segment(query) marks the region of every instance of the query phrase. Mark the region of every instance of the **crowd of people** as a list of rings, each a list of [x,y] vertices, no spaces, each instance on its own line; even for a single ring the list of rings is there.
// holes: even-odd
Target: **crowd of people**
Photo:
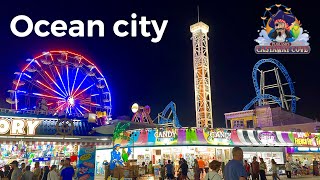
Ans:
[[[244,165],[243,165],[247,176],[246,179],[259,180],[266,180],[266,176],[267,168],[266,163],[265,163],[263,158],[259,158],[260,161],[258,163],[257,158],[258,157],[253,157],[253,159],[251,163],[248,163],[246,159],[244,162]],[[274,180],[279,179],[277,164],[273,158],[271,161],[272,166],[271,171],[272,169],[272,176]]]
[[[285,165],[287,177],[290,178],[291,178],[292,174],[297,176],[302,175],[309,175],[310,173],[311,168],[312,168],[312,172],[313,176],[319,176],[319,172],[320,166],[319,168],[319,163],[315,158],[312,162],[312,167],[308,158],[304,158],[304,159],[302,162],[298,159],[297,159],[294,161],[290,161],[288,160]]]
[[[206,170],[204,160],[200,157],[196,159],[194,159],[193,167],[192,167],[195,180],[205,179],[210,180],[221,180],[221,176],[218,173],[221,168],[221,162],[214,160],[213,161],[209,163],[209,167],[212,171]],[[160,171],[161,179],[172,179],[185,180],[189,180],[188,174],[189,170],[189,166],[187,162],[184,158],[180,158],[179,165],[177,169],[175,169],[173,162],[174,161],[168,160],[168,164],[164,165],[162,163]]]
[[[73,166],[71,166],[71,162],[70,157],[60,161],[60,168],[58,169],[57,165],[52,165],[51,167],[47,166],[45,166],[41,168],[39,162],[35,162],[35,164],[32,170],[30,165],[26,165],[25,163],[21,163],[19,167],[19,165],[18,161],[12,161],[9,165],[5,165],[1,171],[0,169],[0,174],[1,180],[73,180],[75,173]]]
[[[255,180],[266,180],[267,166],[263,158],[259,158],[259,162],[257,157],[253,157],[252,162],[248,164],[247,160],[243,161],[243,150],[239,147],[234,147],[232,151],[233,158],[225,166],[220,161],[214,160],[209,163],[210,170],[205,170],[205,163],[201,157],[194,160],[193,167],[192,166],[194,178],[192,179],[198,180],[202,179],[207,180],[222,180],[220,179],[229,180],[246,180],[250,179]],[[172,161],[168,160],[168,163],[165,165],[161,165],[160,175],[161,173],[161,179],[175,179],[182,180],[189,179],[188,175],[189,169],[188,163],[185,159],[181,158],[179,163],[179,167],[176,171]],[[272,167],[271,166],[272,176],[273,180],[279,180],[278,167],[276,162],[273,158],[271,161]],[[174,175],[177,174],[177,176]]]

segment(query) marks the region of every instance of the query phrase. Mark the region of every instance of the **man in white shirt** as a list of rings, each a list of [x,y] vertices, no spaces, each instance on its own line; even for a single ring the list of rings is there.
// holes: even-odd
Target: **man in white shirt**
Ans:
[[[292,167],[289,161],[287,161],[285,165],[285,169],[287,177],[287,178],[291,178]]]
[[[305,158],[303,162],[302,166],[307,166],[309,169],[310,164],[307,158]]]

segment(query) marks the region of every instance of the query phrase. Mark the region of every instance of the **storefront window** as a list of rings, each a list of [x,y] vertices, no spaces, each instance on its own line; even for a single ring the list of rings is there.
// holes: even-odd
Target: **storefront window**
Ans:
[[[7,164],[14,160],[18,160],[20,162],[24,162],[31,165],[32,168],[35,162],[40,162],[40,166],[53,165],[59,165],[60,160],[66,157],[70,157],[72,159],[76,161],[76,159],[78,152],[78,145],[65,145],[43,144],[38,144],[36,141],[34,144],[30,145],[22,143],[16,144],[10,144],[0,145],[0,152],[1,150],[0,157],[1,158],[0,165],[2,167]]]
[[[190,167],[192,167],[195,159],[201,157],[207,164],[214,159],[220,161],[227,163],[231,158],[231,147],[221,147],[193,146],[174,146],[170,147],[151,147],[147,148],[143,147],[134,147],[134,157],[131,156],[129,159],[137,159],[137,164],[140,165],[144,162],[147,164],[152,160],[153,165],[157,165],[166,164],[169,160],[173,161],[177,169],[178,167],[180,158],[186,159]],[[106,160],[110,162],[110,154],[112,150],[108,149],[109,150],[97,150],[97,156],[96,158],[98,162],[102,162]]]

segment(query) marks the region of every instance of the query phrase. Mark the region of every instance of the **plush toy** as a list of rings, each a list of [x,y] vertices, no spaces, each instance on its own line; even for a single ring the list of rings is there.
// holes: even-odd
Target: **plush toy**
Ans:
[[[120,146],[120,144],[116,144],[113,148],[113,151],[111,153],[110,170],[114,170],[115,167],[120,166],[124,166],[123,161],[121,158],[121,153],[119,152]]]
[[[128,162],[128,158],[129,156],[125,149],[123,147],[122,152],[122,158],[124,162]]]

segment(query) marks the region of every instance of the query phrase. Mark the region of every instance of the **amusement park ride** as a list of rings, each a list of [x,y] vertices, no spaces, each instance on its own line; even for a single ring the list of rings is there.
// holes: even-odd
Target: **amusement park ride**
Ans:
[[[271,59],[263,59],[257,62],[253,68],[252,77],[255,90],[257,96],[249,103],[244,107],[243,111],[247,110],[255,104],[258,103],[258,106],[277,104],[284,109],[285,109],[294,113],[296,112],[296,103],[300,98],[296,97],[293,82],[288,72],[284,66],[278,61],[270,58]],[[266,85],[266,73],[274,72],[276,80],[276,84]],[[276,66],[270,70],[262,70],[258,69],[263,63],[271,63]],[[271,89],[277,88],[278,93],[277,95],[273,95],[266,93],[266,89],[267,90]],[[279,73],[279,68],[282,73],[287,83],[282,83]],[[284,88],[288,84],[290,92],[290,96],[286,94]],[[258,78],[258,71],[260,74],[260,84]],[[291,101],[291,105],[287,104]]]
[[[16,72],[16,79],[14,80],[12,89],[8,91],[10,93],[10,97],[6,99],[13,109],[17,111],[32,111],[39,114],[49,114],[55,116],[62,115],[76,117],[81,117],[90,112],[102,111],[106,111],[107,116],[111,118],[111,96],[109,88],[105,78],[97,67],[90,61],[81,55],[68,51],[47,51],[32,59],[27,59],[27,63],[21,72]]]
[[[174,102],[170,102],[161,113],[159,113],[156,119],[152,120],[150,116],[151,108],[148,106],[142,107],[144,106],[140,106],[136,103],[133,104],[131,109],[134,114],[134,115],[132,118],[132,122],[147,123],[152,124],[157,121],[159,125],[167,127],[173,127],[178,128],[182,127],[179,122],[178,115],[177,117],[176,110],[176,106]]]
[[[71,119],[79,119],[87,118],[89,122],[96,122],[100,125],[108,124],[111,125],[117,122],[110,123],[111,117],[111,94],[105,78],[96,65],[83,56],[73,52],[67,51],[48,51],[31,59],[27,59],[27,63],[21,71],[15,73],[16,77],[13,81],[12,89],[8,91],[10,95],[6,100],[11,106],[10,113],[23,114],[32,114],[58,117],[57,127],[62,133],[71,132],[72,135],[73,124]],[[143,107],[135,103],[132,107],[134,114],[132,121],[133,124],[141,125],[144,124],[149,127],[147,124],[153,126],[155,120],[160,126],[173,127],[181,127],[176,112],[176,105],[171,101],[164,110],[158,114],[157,118],[152,120],[150,116],[151,108],[148,106]],[[98,123],[98,119],[105,119],[104,123]]]

